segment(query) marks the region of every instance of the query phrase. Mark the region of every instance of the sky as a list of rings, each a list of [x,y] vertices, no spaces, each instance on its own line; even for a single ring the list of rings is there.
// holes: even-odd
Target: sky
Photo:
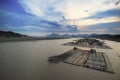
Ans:
[[[53,33],[66,34],[90,34],[94,33],[101,34],[120,34],[120,0],[0,0],[0,30],[8,31],[12,31],[28,35],[33,36],[43,36],[47,34]]]

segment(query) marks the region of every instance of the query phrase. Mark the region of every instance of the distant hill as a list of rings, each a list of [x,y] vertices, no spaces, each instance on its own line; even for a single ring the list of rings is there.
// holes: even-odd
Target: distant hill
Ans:
[[[48,35],[47,34],[46,38],[67,38],[71,37],[71,36],[67,34],[62,35],[55,33],[53,33]]]
[[[52,38],[56,38],[61,37],[59,34],[53,33],[48,35],[45,37]]]
[[[103,39],[116,41],[120,42],[120,34],[113,35],[107,34],[96,34],[92,35],[89,35],[90,38],[98,38]]]
[[[8,38],[13,37],[26,37],[28,36],[24,35],[10,31],[0,31],[0,37],[4,37]]]
[[[111,40],[115,41],[120,42],[120,34],[113,35],[109,34],[71,34],[73,35],[65,34],[61,35],[59,34],[53,33],[48,35],[45,37],[54,38],[97,38],[102,39]]]
[[[32,37],[18,33],[17,33],[10,31],[0,31],[0,39],[1,43],[3,41],[16,41],[31,40],[37,40],[52,39],[56,39],[71,38],[97,38],[102,39],[115,41],[120,42],[120,34],[113,35],[109,34],[71,34],[73,35],[67,34],[62,34],[62,35],[54,33],[47,35],[44,37],[37,37],[39,38],[35,37]]]

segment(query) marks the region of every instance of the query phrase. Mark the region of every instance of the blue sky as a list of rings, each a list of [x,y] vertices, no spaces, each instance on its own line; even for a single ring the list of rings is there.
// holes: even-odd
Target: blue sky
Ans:
[[[55,33],[66,34],[64,33],[76,34],[80,33],[81,34],[89,34],[93,33],[106,34],[106,33],[113,34],[120,34],[120,4],[115,4],[120,0],[99,0],[101,1],[94,0],[90,1],[92,0],[0,0],[0,30],[8,30],[25,34],[33,36],[42,36],[51,33]]]

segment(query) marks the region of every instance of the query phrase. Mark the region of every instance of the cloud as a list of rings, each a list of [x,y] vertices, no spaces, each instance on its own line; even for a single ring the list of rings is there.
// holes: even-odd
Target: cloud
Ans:
[[[96,33],[107,34],[105,33],[110,34],[120,34],[120,29],[119,31],[120,26],[118,25],[120,25],[120,21],[118,22],[114,22],[102,23],[98,24],[90,25],[89,26],[85,28],[80,30],[80,32],[89,33]]]
[[[39,17],[52,17],[61,16],[62,14],[60,11],[56,10],[56,6],[63,0],[32,0],[30,1],[26,0],[20,0],[19,2],[25,10],[27,12],[31,14],[35,15]]]
[[[107,10],[103,11],[100,11],[95,13],[91,16],[84,18],[85,19],[98,19],[112,17],[119,17],[120,19],[120,9],[118,8],[115,8]]]
[[[116,22],[110,22],[97,24],[91,25],[89,25],[89,27],[86,28],[93,29],[109,29],[120,28],[119,24],[120,26],[120,21]]]
[[[91,0],[2,0],[0,4],[0,29],[5,30],[10,30],[17,31],[29,34],[37,35],[39,33],[50,33],[54,32],[59,33],[76,33],[83,32],[90,33],[95,32],[104,33],[101,31],[108,32],[112,32],[107,30],[110,30],[107,28],[104,29],[104,27],[111,26],[114,30],[120,20],[120,8],[110,2],[106,2],[105,4],[105,0],[98,0],[100,1],[95,0],[89,1]],[[64,20],[62,22],[61,20],[61,16],[64,16]],[[118,31],[115,32],[119,33]],[[114,26],[113,24],[114,22]]]
[[[85,34],[91,34],[95,33],[100,34],[104,34],[108,33],[108,31],[107,33],[108,29],[83,29],[78,31],[80,32],[78,33]]]
[[[103,11],[108,10],[112,8],[116,8],[116,6],[112,4],[112,2],[107,3],[107,5],[104,4],[105,0],[101,0],[99,1],[95,0],[89,1],[91,0],[83,0],[85,1],[81,0],[29,0],[31,1],[27,0],[19,0],[19,2],[23,8],[24,8],[27,13],[33,14],[37,16],[42,17],[44,16],[52,18],[53,17],[57,17],[58,20],[60,18],[58,17],[64,16],[68,18],[84,18],[91,15],[91,14],[95,13],[99,11]],[[85,11],[86,9],[87,11],[87,12]]]
[[[19,15],[15,13],[10,12],[2,10],[0,10],[0,12],[3,12],[4,14],[5,15],[1,15],[0,18],[1,18],[0,23],[0,30],[8,30],[20,32],[29,34],[28,33],[35,35],[35,32],[37,35],[38,31],[40,33],[50,33],[54,32],[58,33],[62,32],[60,33],[67,32],[77,32],[78,30],[76,26],[70,25],[62,24],[52,21],[51,21],[44,19],[41,18],[33,15],[27,15],[19,14]]]

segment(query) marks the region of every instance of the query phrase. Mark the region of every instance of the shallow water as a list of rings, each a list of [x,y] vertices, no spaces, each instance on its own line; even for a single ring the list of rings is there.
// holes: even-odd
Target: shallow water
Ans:
[[[57,40],[48,40],[34,41],[30,41],[12,42],[0,43],[0,80],[120,80],[120,57],[118,57],[120,54],[120,43],[111,41],[104,40],[109,46],[113,48],[114,49],[96,49],[97,51],[102,52],[106,52],[112,64],[113,69],[115,73],[116,74],[112,74],[99,71],[85,68],[77,66],[67,64],[60,62],[62,63],[56,64],[51,64],[47,62],[48,57],[51,56],[63,53],[73,48],[73,46],[64,46],[60,44],[70,41],[74,39],[61,39]],[[89,48],[84,48],[80,47],[78,48],[85,49],[91,49]]]

